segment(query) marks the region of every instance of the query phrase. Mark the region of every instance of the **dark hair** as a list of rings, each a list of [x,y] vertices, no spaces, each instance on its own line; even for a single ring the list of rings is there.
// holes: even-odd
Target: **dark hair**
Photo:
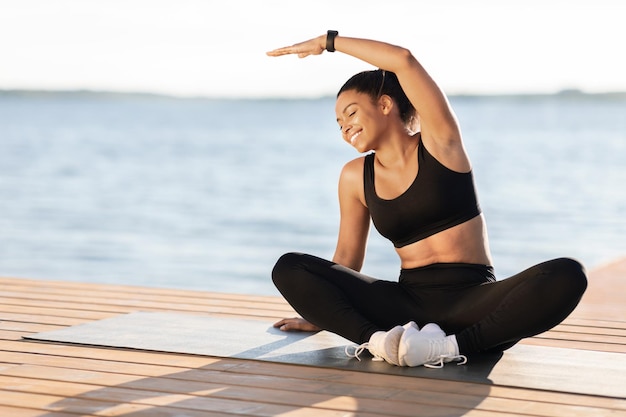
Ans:
[[[404,92],[395,73],[388,71],[377,69],[378,70],[365,71],[358,73],[353,76],[342,86],[337,94],[337,98],[343,92],[351,90],[366,94],[370,97],[372,101],[375,101],[383,95],[387,95],[391,97],[398,107],[401,120],[405,123],[406,126],[410,126],[415,122],[416,110]]]

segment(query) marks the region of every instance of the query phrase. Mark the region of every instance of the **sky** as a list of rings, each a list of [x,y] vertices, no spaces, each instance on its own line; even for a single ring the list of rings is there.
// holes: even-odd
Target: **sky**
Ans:
[[[377,39],[409,48],[448,94],[550,93],[566,89],[578,89],[588,92],[626,91],[626,1],[616,0],[315,0],[0,0],[0,89],[88,90],[155,93],[182,96],[235,97],[315,97],[333,94],[353,74],[373,67],[340,52],[302,59],[292,56],[272,58],[265,55],[265,51],[306,40],[334,28],[340,35]]]

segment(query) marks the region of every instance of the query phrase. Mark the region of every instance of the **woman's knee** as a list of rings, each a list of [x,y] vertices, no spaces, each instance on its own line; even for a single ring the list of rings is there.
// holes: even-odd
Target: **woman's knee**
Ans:
[[[579,296],[582,296],[587,287],[587,276],[584,266],[576,260],[571,258],[560,258],[549,261],[551,269],[551,275],[557,278],[560,285],[564,287],[562,290],[566,289]]]
[[[277,261],[272,270],[272,274],[271,274],[274,284],[278,287],[283,284],[286,279],[288,279],[294,269],[300,262],[303,254],[295,252],[290,252],[281,256]]]
[[[279,257],[274,267],[274,270],[278,268],[291,268],[300,263],[302,258],[303,258],[304,254],[296,252],[288,252]]]

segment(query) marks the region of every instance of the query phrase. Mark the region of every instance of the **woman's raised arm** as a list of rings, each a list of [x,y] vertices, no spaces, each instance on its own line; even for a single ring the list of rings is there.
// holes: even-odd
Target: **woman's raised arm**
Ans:
[[[444,93],[409,50],[405,48],[387,43],[374,40],[337,36],[334,40],[334,46],[335,50],[352,56],[379,68],[390,71],[395,73],[405,93],[417,111],[420,121],[422,137],[436,146],[445,153],[451,150],[462,149],[460,130],[455,116]],[[268,56],[280,56],[290,54],[295,54],[302,58],[312,55],[318,55],[325,51],[327,35],[322,35],[310,40],[268,52]]]

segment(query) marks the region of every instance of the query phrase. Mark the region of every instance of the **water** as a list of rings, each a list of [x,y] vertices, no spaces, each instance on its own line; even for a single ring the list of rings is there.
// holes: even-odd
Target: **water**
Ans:
[[[0,94],[0,275],[194,289],[255,294],[277,294],[269,277],[274,261],[284,252],[296,250],[331,258],[334,249],[338,220],[336,185],[342,165],[359,154],[340,140],[332,99],[298,100],[219,100],[83,94],[30,95]],[[502,278],[548,258],[567,256],[577,257],[590,268],[626,254],[626,196],[622,188],[626,178],[626,98],[563,97],[451,98],[463,128],[466,146],[473,162],[480,202],[486,217],[497,274]],[[391,245],[372,231],[364,272],[387,279],[396,279],[400,265]]]

